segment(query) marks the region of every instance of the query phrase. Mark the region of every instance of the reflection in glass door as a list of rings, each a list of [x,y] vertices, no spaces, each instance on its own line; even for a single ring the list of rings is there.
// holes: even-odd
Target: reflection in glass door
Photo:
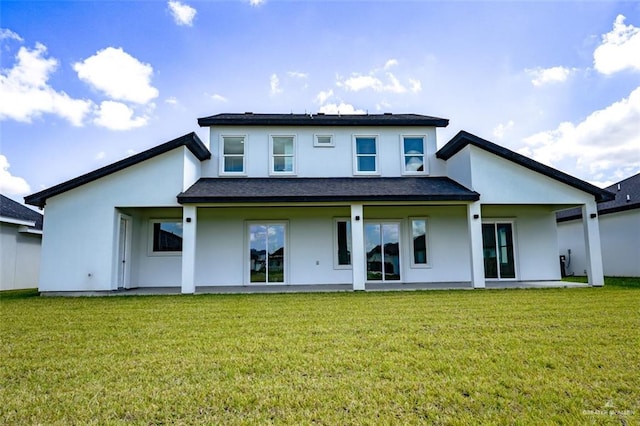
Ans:
[[[482,226],[484,262],[485,278],[504,279],[512,279],[516,277],[515,270],[514,244],[513,237],[513,229],[511,223],[484,223]]]
[[[365,247],[367,259],[367,279],[374,281],[397,281],[401,279],[400,272],[400,254],[399,233],[400,227],[399,223],[365,223],[364,227],[365,241]]]
[[[285,259],[285,224],[249,224],[249,237],[250,283],[284,283]]]

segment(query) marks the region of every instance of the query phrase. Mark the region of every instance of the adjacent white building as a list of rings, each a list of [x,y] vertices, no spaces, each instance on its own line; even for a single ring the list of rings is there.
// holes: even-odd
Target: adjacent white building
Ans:
[[[598,204],[598,211],[604,275],[609,276],[632,277],[640,277],[640,173],[638,173],[604,189],[615,195],[615,199]],[[583,215],[579,209],[570,209],[557,213],[559,247],[561,256],[565,257],[566,273],[572,275],[587,275],[586,247],[582,232],[583,224]]]
[[[208,145],[192,133],[25,198],[27,203],[46,208],[40,291],[107,291],[121,288],[179,286],[183,293],[194,293],[198,287],[347,284],[356,291],[380,284],[399,286],[420,283],[464,283],[482,289],[487,281],[544,281],[560,279],[555,211],[578,206],[588,218],[582,231],[588,247],[587,268],[591,285],[604,285],[596,204],[614,197],[610,193],[471,134],[462,131],[438,151],[435,130],[448,124],[446,119],[414,114],[332,115],[326,114],[218,114],[197,120],[201,126],[210,128]]]
[[[31,288],[38,288],[40,262],[43,218],[41,214],[3,195],[0,195],[0,291]]]

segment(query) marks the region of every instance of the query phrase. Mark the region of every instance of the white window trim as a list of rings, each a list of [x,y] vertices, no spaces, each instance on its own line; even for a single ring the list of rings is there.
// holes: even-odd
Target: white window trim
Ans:
[[[514,278],[485,278],[485,280],[490,281],[519,281],[519,273],[518,242],[516,226],[516,218],[482,218],[482,224],[511,224],[512,229],[513,241],[514,270]],[[497,242],[497,235],[496,240]]]
[[[325,147],[330,148],[335,147],[335,136],[332,134],[314,134],[314,147]],[[318,142],[319,137],[329,137],[331,140],[329,144],[321,143]]]
[[[427,147],[427,134],[401,134],[400,136],[399,145],[400,151],[401,171],[402,175],[429,175],[428,165],[428,161],[426,149]],[[404,138],[423,138],[423,171],[406,171],[405,165]]]
[[[398,236],[399,258],[399,263],[398,268],[400,272],[400,280],[385,280],[383,275],[382,280],[370,280],[366,277],[366,283],[402,283],[406,277],[406,272],[404,268],[405,260],[403,259],[404,255],[404,243],[403,226],[405,221],[402,219],[368,219],[364,221],[364,225],[369,224],[378,224],[382,225],[387,224],[393,224],[398,225],[399,229]],[[365,251],[364,255],[365,261],[365,278],[367,275],[367,268],[366,264],[367,260],[367,251],[365,246]]]
[[[167,257],[182,256],[182,251],[167,251],[157,252],[153,250],[154,230],[154,224],[159,223],[167,222],[182,223],[182,217],[176,218],[155,218],[149,219],[149,223],[148,228],[149,232],[147,240],[148,240],[148,250],[147,254],[151,257]]]
[[[289,220],[245,220],[244,223],[245,245],[244,243],[245,251],[243,255],[244,283],[249,286],[259,286],[282,285],[288,284],[289,273],[290,269],[289,248],[290,247],[289,234]],[[256,282],[251,282],[251,260],[250,256],[251,246],[249,227],[252,225],[284,225],[284,243],[285,245],[283,254],[285,265],[283,272],[284,274],[282,283]]]
[[[428,269],[432,268],[431,260],[430,225],[430,218],[427,216],[413,216],[408,218],[408,233],[410,265],[411,269]],[[419,264],[415,263],[414,249],[413,240],[413,220],[425,220],[425,234],[426,256],[426,264]]]
[[[347,265],[343,265],[339,264],[338,247],[338,237],[337,239],[338,222],[346,222],[351,223],[351,217],[336,217],[333,221],[333,251],[334,269],[339,270],[352,270],[353,248],[351,255],[351,264]]]
[[[248,143],[248,134],[221,134],[219,137],[219,176],[246,176],[247,174]],[[240,137],[244,138],[243,170],[242,172],[229,172],[225,171],[224,138],[231,138],[234,137]]]
[[[297,173],[297,135],[293,134],[269,134],[269,176],[295,176]],[[282,172],[274,170],[274,158],[275,156],[273,152],[273,141],[274,137],[288,137],[292,138],[293,142],[293,151],[292,155],[293,161],[293,170],[290,172]],[[280,155],[278,155],[284,157],[286,156]]]
[[[352,137],[352,145],[353,167],[353,175],[367,175],[371,176],[380,175],[379,166],[379,135],[375,134],[354,134]],[[357,146],[356,142],[357,138],[374,138],[376,151],[375,158],[375,171],[358,171],[358,163]]]

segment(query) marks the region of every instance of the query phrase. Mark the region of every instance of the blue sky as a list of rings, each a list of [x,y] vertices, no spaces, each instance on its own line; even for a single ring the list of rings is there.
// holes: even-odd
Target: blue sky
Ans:
[[[421,113],[450,119],[450,125],[438,133],[439,147],[460,130],[466,130],[602,187],[640,172],[640,2],[560,2],[276,1],[6,1],[0,1],[0,190],[14,200],[195,130],[206,141],[208,133],[197,126],[196,118],[223,112]]]

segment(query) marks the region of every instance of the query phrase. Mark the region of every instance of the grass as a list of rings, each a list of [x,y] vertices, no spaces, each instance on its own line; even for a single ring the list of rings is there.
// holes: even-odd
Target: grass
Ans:
[[[78,298],[39,298],[32,291],[0,294],[0,424],[332,424],[590,424],[639,424],[640,416],[640,283],[638,279],[608,279],[604,288],[364,293],[220,295]]]

